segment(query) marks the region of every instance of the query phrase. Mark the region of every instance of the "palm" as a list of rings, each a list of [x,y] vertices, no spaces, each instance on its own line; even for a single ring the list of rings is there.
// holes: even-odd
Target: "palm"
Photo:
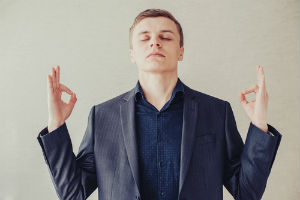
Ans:
[[[255,106],[255,102],[249,102],[244,108],[247,114],[250,119],[253,117]]]

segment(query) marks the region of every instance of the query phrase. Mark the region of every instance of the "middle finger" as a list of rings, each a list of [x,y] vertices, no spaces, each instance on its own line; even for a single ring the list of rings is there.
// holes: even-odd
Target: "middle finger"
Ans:
[[[57,87],[61,86],[60,85],[60,67],[58,64],[56,68],[56,72],[57,78],[56,76],[57,80],[56,79],[57,82]]]

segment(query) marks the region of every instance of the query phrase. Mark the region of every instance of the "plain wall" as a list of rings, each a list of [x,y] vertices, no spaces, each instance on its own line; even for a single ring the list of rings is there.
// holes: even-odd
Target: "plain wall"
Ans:
[[[231,102],[239,131],[245,141],[250,122],[239,102],[238,94],[257,83],[256,65],[262,65],[265,71],[267,91],[269,95],[268,114],[268,123],[275,127],[283,136],[267,185],[263,198],[265,200],[300,199],[299,171],[299,55],[299,0],[278,0],[246,1],[230,0],[226,1],[204,0],[171,0],[163,1],[159,0],[145,1],[136,0],[128,1],[85,1],[81,0],[57,1],[34,1],[0,0],[0,6],[0,132],[1,136],[0,143],[0,200],[41,199],[47,200],[58,199],[38,142],[36,138],[38,134],[47,124],[48,117],[47,102],[47,75],[51,73],[51,67],[61,64],[61,81],[77,94],[78,100],[70,117],[66,122],[73,144],[73,149],[76,155],[87,124],[88,114],[92,106],[112,98],[133,88],[137,81],[137,67],[129,60],[129,28],[138,13],[148,8],[160,8],[169,10],[178,20],[183,28],[185,43],[184,61],[179,62],[179,78],[191,88]],[[224,199],[233,199],[227,191],[224,186]],[[97,200],[97,190],[88,198]],[[70,97],[64,95],[65,102]]]

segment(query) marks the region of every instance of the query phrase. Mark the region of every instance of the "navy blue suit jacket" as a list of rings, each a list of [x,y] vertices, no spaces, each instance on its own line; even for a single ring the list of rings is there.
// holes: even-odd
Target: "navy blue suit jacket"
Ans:
[[[194,90],[183,84],[185,92],[180,167],[180,175],[178,200],[223,200],[223,184],[236,200],[260,200],[264,192],[280,141],[282,136],[275,128],[268,124],[268,129],[274,136],[268,134],[250,123],[245,145],[237,128],[232,108],[228,102]],[[37,138],[42,149],[44,157],[50,172],[51,177],[57,193],[60,199],[73,199],[80,200],[85,199],[98,187],[98,200],[127,200],[140,199],[140,184],[137,145],[136,140],[134,107],[134,87],[133,89],[114,98],[92,107],[88,119],[87,127],[77,155],[75,156],[67,127],[65,123],[55,130],[49,133],[46,126],[40,133]]]

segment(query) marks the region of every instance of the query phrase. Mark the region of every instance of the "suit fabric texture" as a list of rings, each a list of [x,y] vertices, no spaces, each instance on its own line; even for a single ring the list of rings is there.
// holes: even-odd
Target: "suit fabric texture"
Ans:
[[[266,187],[267,182],[282,136],[274,127],[268,124],[268,129],[274,136],[266,133],[250,123],[245,144],[238,131],[232,109],[229,102],[194,90],[183,83],[185,94],[184,98],[183,119],[178,196],[177,200],[223,200],[223,185],[236,200],[254,200],[261,199]],[[44,158],[57,194],[60,199],[77,200],[87,199],[96,188],[98,188],[98,200],[127,200],[142,199],[141,194],[136,133],[135,126],[134,88],[129,91],[97,105],[92,106],[88,118],[87,127],[79,148],[78,155],[74,154],[69,132],[65,123],[49,134],[47,127],[41,130],[37,138],[42,150]]]

